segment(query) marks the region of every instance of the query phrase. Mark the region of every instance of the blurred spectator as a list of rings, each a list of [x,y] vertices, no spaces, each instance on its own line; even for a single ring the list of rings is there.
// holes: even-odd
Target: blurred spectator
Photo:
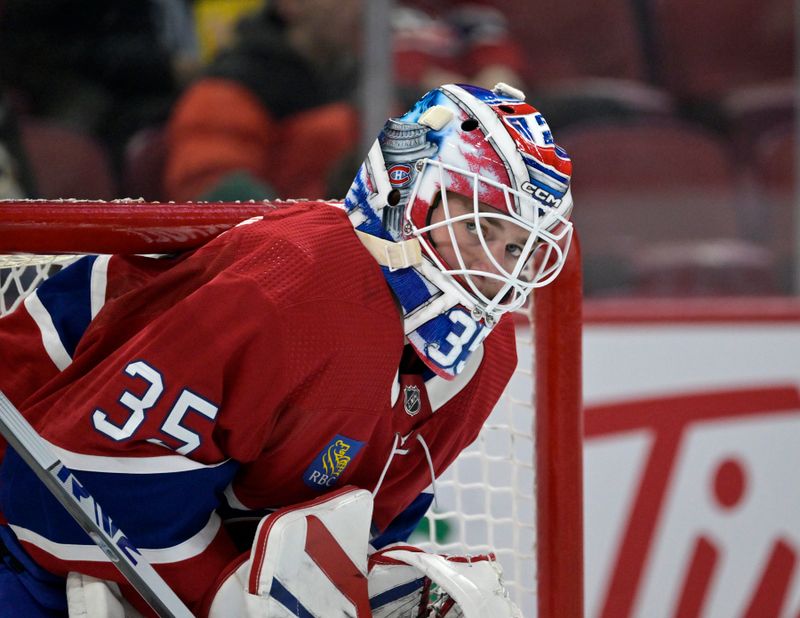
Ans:
[[[0,199],[20,199],[29,198],[52,199],[70,198],[87,199],[111,199],[116,197],[115,183],[108,158],[104,148],[88,135],[45,121],[29,117],[17,117],[9,97],[4,94],[3,88],[0,83]]]
[[[205,64],[209,63],[221,49],[227,47],[233,42],[236,24],[243,18],[260,10],[265,6],[267,0],[192,0],[193,12],[199,47],[201,61]]]
[[[161,46],[166,52],[169,58],[174,78],[179,86],[185,85],[199,73],[203,61],[201,44],[194,10],[201,0],[152,0],[157,34]],[[225,0],[232,3],[235,0]]]
[[[523,88],[524,57],[520,47],[510,34],[507,21],[503,13],[488,2],[464,0],[445,3],[421,0],[410,0],[397,6],[392,17],[395,77],[400,108],[405,108],[423,93],[444,83],[470,83],[490,88],[500,81]]]
[[[169,199],[236,199],[303,196],[311,198],[327,198],[326,179],[335,163],[358,142],[358,115],[350,101],[357,83],[357,58],[361,0],[273,0],[257,13],[239,23],[233,43],[219,54],[202,76],[184,94],[175,109],[168,127],[168,157],[165,181]]]
[[[138,128],[165,120],[175,95],[175,82],[171,54],[164,39],[165,25],[176,23],[164,12],[167,6],[178,12],[188,9],[183,0],[32,0],[4,0],[0,21],[0,72],[26,114],[52,121],[62,126],[93,135],[103,141],[118,163],[126,141]]]
[[[239,24],[232,43],[210,64],[203,78],[197,81],[182,98],[171,120],[168,133],[169,153],[165,184],[169,199],[242,199],[302,195],[321,198],[339,197],[339,175],[350,180],[362,155],[349,159],[360,130],[351,98],[357,84],[360,2],[333,2],[329,0],[275,0]],[[483,2],[452,2],[445,11],[438,3],[417,2],[396,7],[392,19],[397,107],[402,109],[428,89],[447,82],[469,82],[490,87],[501,81],[519,85],[522,57],[517,46],[510,40],[502,13]]]
[[[11,106],[0,90],[0,199],[18,199],[35,196],[32,178],[20,139],[18,125]]]

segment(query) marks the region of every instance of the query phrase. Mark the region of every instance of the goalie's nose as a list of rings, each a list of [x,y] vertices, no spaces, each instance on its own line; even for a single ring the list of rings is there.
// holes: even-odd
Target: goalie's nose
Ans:
[[[470,248],[469,258],[466,262],[468,269],[477,273],[471,278],[482,294],[490,298],[494,297],[505,284],[507,277],[506,273],[511,272],[516,264],[516,257],[509,255],[504,238],[485,242],[488,250],[481,245]],[[482,276],[478,273],[486,273],[491,276]],[[505,273],[497,267],[495,263],[503,269]]]

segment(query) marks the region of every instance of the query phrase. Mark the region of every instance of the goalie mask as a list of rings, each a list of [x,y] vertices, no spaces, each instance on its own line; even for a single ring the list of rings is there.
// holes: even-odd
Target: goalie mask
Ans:
[[[572,161],[555,143],[542,114],[524,101],[523,93],[500,83],[492,91],[468,85],[445,85],[426,94],[402,117],[389,120],[364,161],[346,197],[345,206],[361,240],[380,263],[387,280],[403,309],[406,336],[428,366],[441,376],[451,379],[464,369],[469,354],[477,348],[503,314],[521,308],[532,291],[552,281],[563,267],[572,234],[570,181]]]

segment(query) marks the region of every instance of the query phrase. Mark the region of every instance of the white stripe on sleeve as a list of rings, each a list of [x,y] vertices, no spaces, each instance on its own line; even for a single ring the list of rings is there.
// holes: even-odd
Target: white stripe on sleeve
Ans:
[[[44,348],[50,358],[57,368],[62,371],[71,364],[72,360],[69,354],[63,344],[54,324],[51,316],[39,298],[37,292],[35,291],[25,299],[24,305],[29,314],[37,325],[40,331]]]
[[[187,540],[169,548],[151,549],[137,547],[145,558],[152,564],[160,564],[175,563],[193,558],[201,554],[213,541],[221,527],[221,519],[216,513],[212,513],[210,518],[204,528]],[[59,543],[51,540],[31,530],[11,523],[10,526],[19,540],[29,543],[43,551],[63,561],[76,561],[109,562],[108,558],[98,546],[87,543],[87,545]]]
[[[91,275],[90,292],[91,314],[92,321],[105,303],[106,298],[107,280],[108,265],[111,257],[110,255],[98,255],[92,266]]]
[[[213,464],[204,464],[180,455],[171,455],[140,457],[112,457],[79,453],[62,448],[48,441],[49,446],[66,466],[74,471],[82,471],[139,475],[144,474],[165,474],[215,468],[228,462],[229,458]]]

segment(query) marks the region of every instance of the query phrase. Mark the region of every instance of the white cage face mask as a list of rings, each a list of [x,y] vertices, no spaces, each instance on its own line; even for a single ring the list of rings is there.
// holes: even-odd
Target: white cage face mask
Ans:
[[[418,239],[425,253],[437,268],[463,295],[475,314],[486,316],[488,322],[493,323],[504,313],[520,309],[533,289],[550,283],[562,269],[571,240],[572,223],[553,208],[543,205],[529,194],[514,190],[489,178],[437,161],[425,159],[406,210],[406,233]],[[417,197],[430,204],[439,202],[436,209],[442,212],[432,217],[427,213],[424,225],[415,209]],[[490,196],[495,207],[487,205]]]

